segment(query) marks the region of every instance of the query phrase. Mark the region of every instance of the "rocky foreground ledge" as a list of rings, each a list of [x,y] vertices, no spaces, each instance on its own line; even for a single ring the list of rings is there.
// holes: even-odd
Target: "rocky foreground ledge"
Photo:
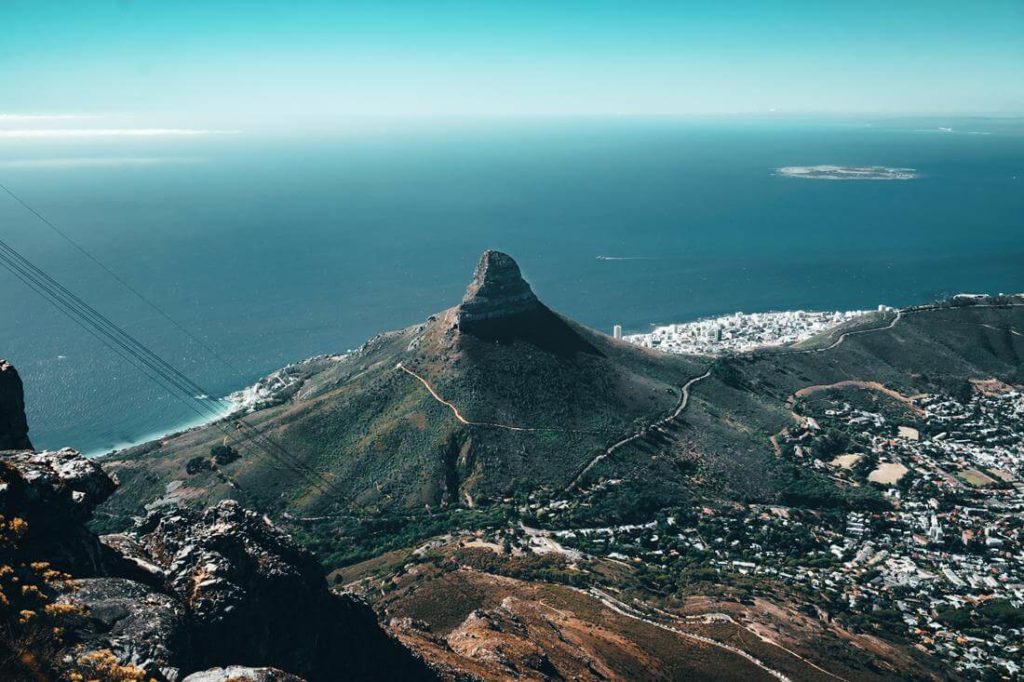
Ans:
[[[153,679],[162,682],[222,682],[228,680],[283,682],[327,680],[433,680],[432,671],[380,628],[371,609],[354,598],[330,593],[317,561],[265,518],[229,500],[201,512],[180,510],[149,514],[129,533],[98,537],[85,527],[94,509],[114,491],[116,484],[98,465],[70,449],[57,452],[0,451],[0,615],[0,679]]]

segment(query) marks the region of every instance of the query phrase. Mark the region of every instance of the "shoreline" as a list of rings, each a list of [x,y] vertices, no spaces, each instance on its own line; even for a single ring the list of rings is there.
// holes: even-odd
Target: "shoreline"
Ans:
[[[229,397],[222,398],[206,398],[204,402],[221,404],[220,412],[215,416],[198,416],[175,426],[148,433],[131,440],[118,443],[111,447],[94,449],[80,454],[89,459],[98,459],[125,450],[131,449],[152,442],[161,440],[207,426],[241,410],[241,406]]]
[[[310,369],[319,363],[341,361],[348,354],[321,354],[285,366],[221,398],[201,398],[205,402],[219,404],[218,414],[193,418],[175,426],[150,433],[109,448],[95,449],[81,454],[90,459],[101,458],[153,442],[170,438],[201,428],[234,415],[243,415],[275,404],[299,387],[304,379],[310,374]]]

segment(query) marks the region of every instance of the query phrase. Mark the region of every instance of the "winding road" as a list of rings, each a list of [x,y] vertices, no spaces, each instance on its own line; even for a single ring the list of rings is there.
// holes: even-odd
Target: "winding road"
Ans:
[[[897,309],[894,317],[887,325],[865,329],[854,330],[841,334],[836,341],[827,347],[802,350],[798,352],[807,353],[825,352],[837,347],[850,336],[887,330],[892,329],[899,321],[903,315],[903,310]]]
[[[585,590],[578,588],[572,588],[597,599],[606,607],[619,614],[675,634],[688,639],[716,647],[743,658],[769,675],[783,682],[792,682],[792,679],[781,672],[772,668],[756,657],[743,650],[733,646],[705,636],[687,632],[644,616],[622,602],[603,591],[596,588]]]
[[[659,430],[665,425],[676,419],[687,406],[691,387],[697,383],[711,376],[711,367],[705,373],[686,382],[682,387],[680,401],[673,413],[649,426],[621,440],[610,446],[603,452],[594,457],[587,465],[569,484],[562,493],[567,493],[577,487],[579,481],[598,463],[612,454],[617,450],[634,441],[645,436],[651,430]]]

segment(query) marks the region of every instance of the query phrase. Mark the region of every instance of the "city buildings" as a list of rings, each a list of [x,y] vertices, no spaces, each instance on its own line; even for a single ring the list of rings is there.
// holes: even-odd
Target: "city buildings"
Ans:
[[[655,327],[650,333],[625,335],[624,339],[634,344],[671,353],[713,355],[728,352],[742,352],[764,347],[794,344],[868,314],[870,311],[847,311],[825,312],[787,311],[745,314],[740,311],[730,315],[684,323]]]

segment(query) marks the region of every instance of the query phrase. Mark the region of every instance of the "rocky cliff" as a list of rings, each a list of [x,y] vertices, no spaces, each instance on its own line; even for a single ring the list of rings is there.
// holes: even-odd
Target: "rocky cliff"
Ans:
[[[457,313],[458,325],[463,330],[471,329],[474,323],[519,315],[544,308],[523,278],[519,267],[513,258],[506,254],[495,250],[487,250],[482,255],[475,269],[472,279]]]
[[[512,257],[499,251],[487,250],[482,254],[462,301],[455,311],[456,339],[466,341],[475,339],[490,343],[508,344],[523,342],[539,349],[564,357],[580,353],[599,354],[595,346],[584,338],[569,322],[548,308],[536,297],[528,283],[523,279],[519,266]]]
[[[336,680],[433,679],[431,671],[380,628],[371,609],[355,598],[331,593],[316,560],[264,518],[229,500],[203,512],[173,511],[140,520],[132,532],[99,538],[84,526],[95,507],[114,491],[115,483],[99,466],[70,449],[57,452],[5,452],[0,461],[0,679],[66,679],[82,673],[87,679],[138,679],[114,675],[118,670],[165,682],[176,682],[191,673],[212,669],[191,679],[300,680]]]
[[[22,382],[17,372],[11,364],[5,360],[0,359],[0,450],[30,449],[32,446],[28,438],[28,428],[24,408],[23,387]]]
[[[163,587],[182,602],[187,615],[193,660],[203,667],[237,664],[277,667],[313,680],[429,679],[429,675],[418,661],[379,628],[374,612],[352,597],[329,593],[323,572],[313,555],[301,548],[263,516],[229,500],[203,511],[175,510],[141,519],[134,533],[104,539],[109,545],[118,546],[163,583]]]

